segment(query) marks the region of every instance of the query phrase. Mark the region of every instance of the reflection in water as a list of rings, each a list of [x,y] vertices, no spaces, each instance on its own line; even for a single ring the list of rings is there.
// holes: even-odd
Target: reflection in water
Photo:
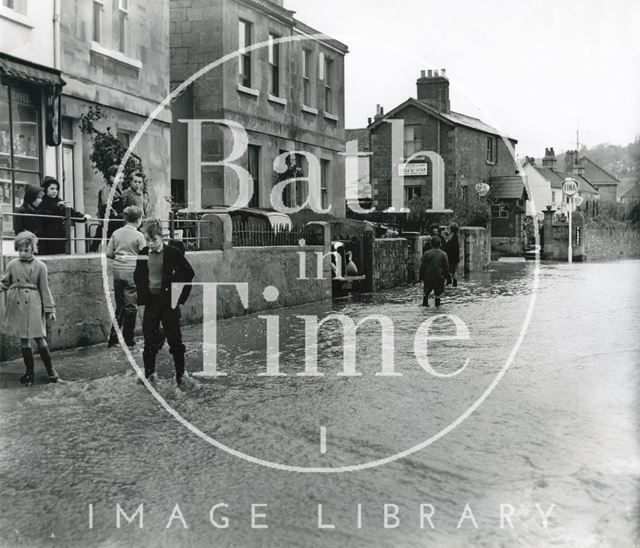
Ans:
[[[538,299],[531,326],[513,366],[488,400],[462,425],[430,447],[387,466],[356,473],[322,476],[280,472],[244,462],[206,444],[168,416],[125,366],[120,350],[86,349],[57,354],[66,384],[23,389],[17,382],[19,367],[4,366],[0,378],[0,477],[1,493],[0,545],[130,546],[337,546],[584,545],[630,546],[638,536],[638,382],[640,302],[637,285],[640,261],[609,264],[542,266]],[[211,381],[194,381],[182,392],[173,387],[169,355],[160,365],[159,393],[183,416],[215,439],[256,457],[299,466],[346,466],[387,457],[429,438],[460,415],[492,381],[513,346],[531,296],[531,265],[499,265],[449,292],[440,311],[420,308],[419,286],[340,301],[278,312],[281,321],[280,366],[286,377],[264,378],[265,322],[254,316],[219,322],[219,367],[230,375]],[[338,377],[342,364],[342,340],[338,324],[328,324],[322,329],[318,347],[320,378],[303,378],[305,337],[298,315],[344,313],[357,321],[371,314],[385,314],[394,321],[396,378],[375,376],[381,367],[380,327],[366,322],[358,333],[357,377]],[[452,373],[471,357],[469,367],[454,379],[429,376],[414,357],[414,336],[421,323],[437,314],[456,314],[469,328],[471,340],[430,342],[429,362],[438,372]],[[144,502],[144,530],[115,526],[117,502],[130,514]],[[202,362],[201,327],[185,329],[189,341],[189,368],[196,371]],[[251,529],[251,504],[265,503],[269,529]],[[216,511],[229,517],[229,529],[217,529],[209,522],[209,509],[220,502],[229,505]],[[384,504],[397,505],[398,528],[384,529]],[[186,531],[178,520],[165,530],[177,502],[190,529]],[[421,505],[433,505],[432,528],[420,519]],[[500,517],[500,505],[513,506],[512,529]],[[317,504],[323,504],[323,521],[336,525],[334,530],[318,529]],[[327,430],[327,453],[320,454],[319,430]],[[456,528],[468,502],[478,527],[469,518]],[[451,322],[434,323],[434,332],[451,333]],[[88,526],[88,504],[94,504],[94,528]],[[546,529],[541,515],[553,506]]]

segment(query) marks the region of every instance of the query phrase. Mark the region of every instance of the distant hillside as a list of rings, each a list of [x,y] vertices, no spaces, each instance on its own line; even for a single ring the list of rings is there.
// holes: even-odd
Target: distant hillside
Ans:
[[[629,179],[634,180],[640,179],[640,138],[624,147],[615,145],[605,144],[600,144],[592,148],[582,147],[579,155],[587,157],[602,167],[610,173],[626,183]],[[559,168],[565,169],[565,153],[557,155]]]

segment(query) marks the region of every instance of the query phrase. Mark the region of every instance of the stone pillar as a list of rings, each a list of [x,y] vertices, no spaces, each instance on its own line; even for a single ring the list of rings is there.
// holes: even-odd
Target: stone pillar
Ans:
[[[374,257],[374,251],[375,233],[372,227],[367,227],[363,233],[362,248],[363,263],[361,273],[367,277],[361,285],[363,292],[373,292]]]
[[[411,283],[417,280],[418,268],[422,253],[422,243],[419,237],[419,232],[403,232],[402,235],[407,241],[408,256],[407,259],[407,281]]]
[[[544,260],[551,260],[555,259],[553,233],[553,218],[555,211],[551,209],[544,209],[543,237],[544,249],[540,257]]]
[[[231,217],[227,214],[204,214],[201,218],[198,224],[198,250],[220,250],[227,251],[233,247],[232,232],[233,231]]]

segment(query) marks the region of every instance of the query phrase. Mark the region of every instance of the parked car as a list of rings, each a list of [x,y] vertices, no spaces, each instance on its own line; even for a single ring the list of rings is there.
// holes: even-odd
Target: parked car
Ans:
[[[266,245],[260,243],[260,239],[269,239],[280,233],[290,231],[292,227],[291,219],[283,213],[250,208],[245,208],[230,210],[226,206],[216,205],[211,205],[198,210],[184,209],[178,210],[174,215],[174,230],[182,232],[182,238],[188,251],[198,249],[199,227],[201,223],[196,222],[206,215],[213,214],[226,214],[230,216],[233,227],[234,238],[242,236],[250,236],[256,241],[256,245]]]

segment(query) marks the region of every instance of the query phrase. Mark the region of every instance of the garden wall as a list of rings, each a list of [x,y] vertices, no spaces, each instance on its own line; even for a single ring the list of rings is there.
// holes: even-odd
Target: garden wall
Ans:
[[[235,290],[223,287],[219,292],[218,317],[228,317],[281,307],[291,306],[324,300],[331,298],[331,266],[328,258],[324,260],[323,271],[324,279],[316,280],[316,252],[325,252],[323,246],[290,247],[240,247],[227,250],[192,252],[186,254],[196,273],[196,282],[249,282],[249,309],[245,310]],[[107,307],[102,274],[102,261],[100,255],[42,257],[49,270],[49,283],[56,305],[57,322],[52,327],[49,340],[53,350],[98,344],[106,341],[111,323]],[[194,287],[190,299],[182,309],[182,320],[184,324],[201,322],[203,313],[202,288]],[[0,336],[0,360],[6,360],[20,355],[19,340]],[[267,303],[262,295],[264,288],[271,285],[278,289],[280,295],[275,303]],[[300,252],[306,252],[306,275],[309,280],[299,280]],[[4,257],[3,270],[12,257]],[[138,315],[138,326],[142,316],[141,310]]]

